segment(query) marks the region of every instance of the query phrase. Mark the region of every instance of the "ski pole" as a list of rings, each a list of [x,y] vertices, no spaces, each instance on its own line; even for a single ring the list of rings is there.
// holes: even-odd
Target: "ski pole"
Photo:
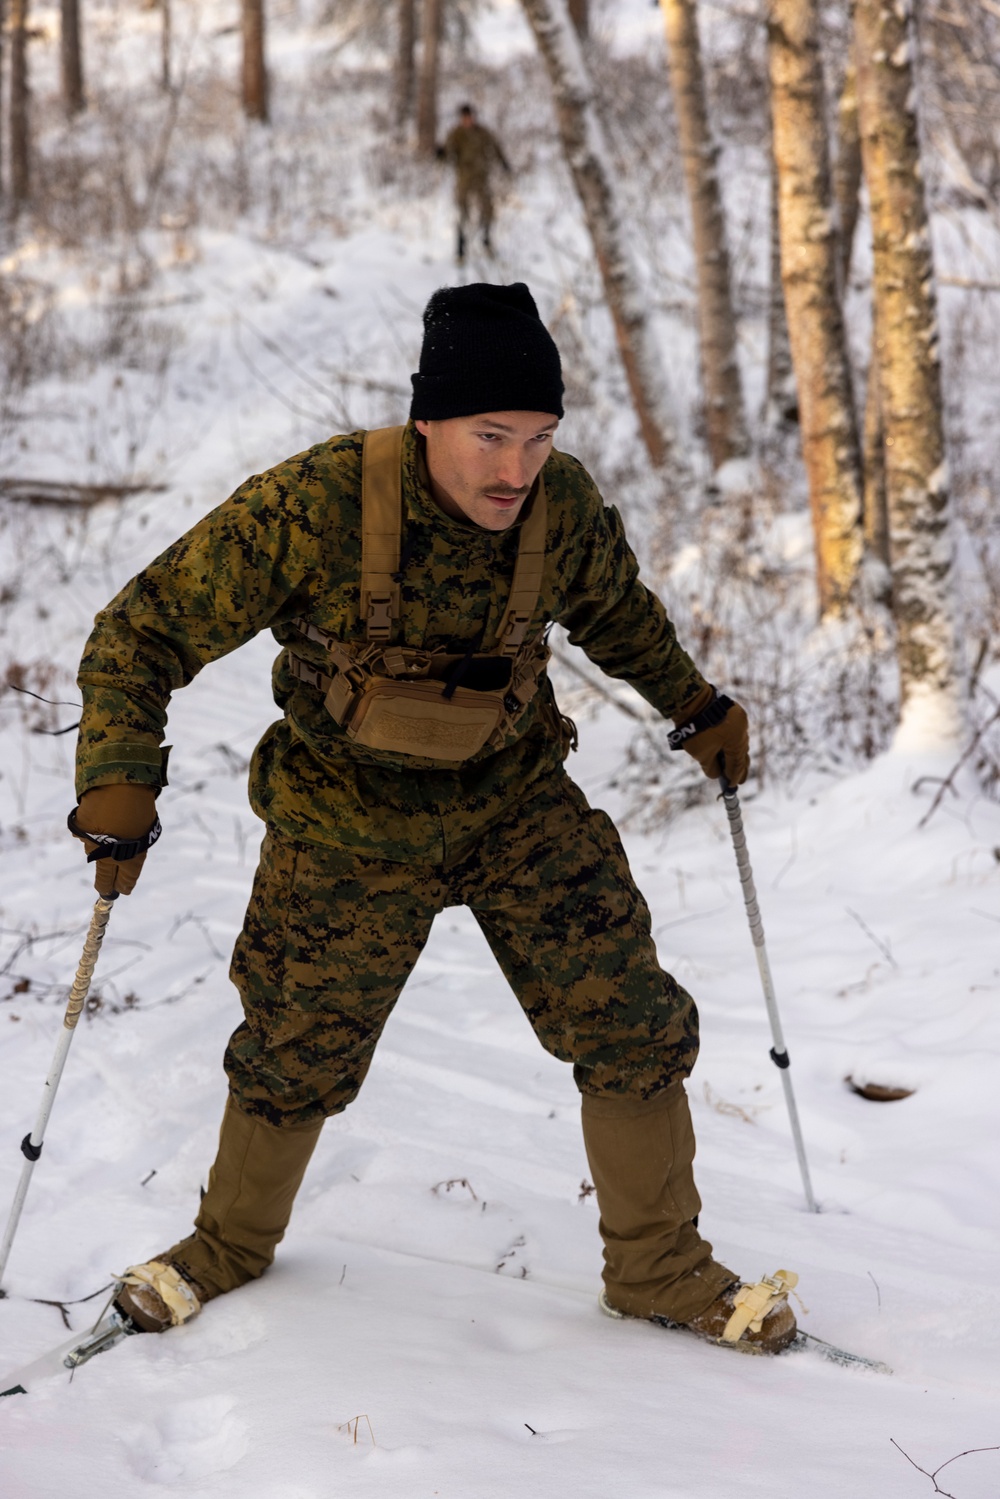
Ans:
[[[74,1033],[88,994],[113,903],[117,899],[118,891],[97,899],[73,985],[70,989],[61,1032],[50,1069],[44,1085],[41,1104],[34,1128],[23,1140],[20,1147],[25,1160],[0,1248],[0,1283],[3,1276],[26,1197],[34,1166],[41,1155],[45,1131]],[[6,1293],[0,1288],[0,1298]]]
[[[812,1212],[819,1211],[812,1189],[807,1159],[790,1074],[790,1061],[784,1040],[771,971],[765,944],[763,926],[750,864],[736,786],[721,776],[722,793],[730,828],[751,935],[761,979],[773,1040],[770,1057],[780,1071],[784,1094],[808,1209]]]

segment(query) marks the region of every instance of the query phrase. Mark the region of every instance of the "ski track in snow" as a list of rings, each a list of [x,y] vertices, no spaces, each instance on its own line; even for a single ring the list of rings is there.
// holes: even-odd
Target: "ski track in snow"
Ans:
[[[649,1326],[608,1321],[597,1312],[600,1242],[570,1073],[540,1050],[467,911],[445,911],[390,1022],[359,1102],[326,1127],[273,1271],[164,1338],[134,1338],[76,1373],[0,1404],[0,1493],[7,1499],[132,1499],[172,1491],[196,1499],[510,1499],[721,1499],[758,1494],[773,1499],[921,1496],[931,1487],[890,1444],[891,1437],[928,1470],[963,1450],[999,1443],[995,1286],[1000,1238],[998,949],[1000,814],[967,784],[918,832],[931,792],[912,785],[951,767],[916,747],[855,774],[746,797],[743,811],[821,1215],[805,1212],[724,814],[710,801],[653,835],[625,834],[666,963],[700,1003],[704,1049],[691,1083],[704,1229],[722,1259],[751,1278],[783,1266],[799,1271],[805,1329],[892,1365],[892,1377],[834,1369],[812,1352],[776,1360],[746,1359]],[[171,784],[159,804],[165,830],[134,895],[115,906],[95,983],[104,1007],[79,1026],[10,1263],[0,1313],[0,1369],[15,1368],[66,1337],[58,1310],[30,1298],[75,1300],[185,1233],[212,1155],[225,1092],[221,1052],[239,1014],[226,963],[248,894],[259,836],[239,767],[270,718],[268,637],[207,670],[171,708]],[[324,435],[251,384],[231,334],[238,307],[270,338],[319,324],[400,374],[400,340],[416,354],[419,309],[435,286],[452,279],[450,206],[444,188],[414,230],[380,215],[319,247],[319,268],[277,247],[206,231],[197,265],[163,272],[163,282],[203,296],[173,383],[151,430],[171,455],[168,493],[92,512],[71,589],[58,582],[58,558],[69,554],[63,518],[9,519],[17,572],[38,582],[10,621],[10,653],[58,662],[65,699],[91,616],[133,571],[250,473]],[[88,874],[63,828],[71,793],[72,738],[37,738],[20,713],[0,719],[0,1027],[0,1212],[10,1200],[93,901]],[[610,781],[624,754],[630,724],[607,709],[585,715],[572,771],[593,800],[620,814]],[[958,1499],[996,1499],[1000,1454],[981,1453],[946,1470]],[[902,1104],[869,1104],[844,1087],[847,1073],[915,1088]],[[509,279],[551,268],[514,238],[501,218],[503,274]],[[523,46],[523,22],[502,5],[486,22],[497,46]],[[23,467],[53,475],[45,427],[36,425]],[[101,1298],[68,1309],[76,1331],[98,1314]],[[629,24],[640,38],[659,24],[635,3]],[[256,346],[255,355],[291,393],[293,381]],[[614,438],[628,442],[628,416],[615,413]],[[203,358],[215,385],[198,386]]]

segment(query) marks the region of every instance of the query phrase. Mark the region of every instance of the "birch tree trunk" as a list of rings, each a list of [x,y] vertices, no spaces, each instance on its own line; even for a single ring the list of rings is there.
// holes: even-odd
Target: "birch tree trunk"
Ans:
[[[4,70],[4,45],[7,29],[6,0],[0,0],[0,164],[3,159],[3,139],[6,122],[4,112],[4,99],[3,84],[5,75]],[[3,195],[2,166],[0,167],[0,200]]]
[[[864,503],[864,539],[868,554],[882,564],[888,582],[890,562],[888,516],[885,476],[885,457],[880,384],[880,367],[883,342],[878,336],[876,320],[874,316],[864,418],[863,441]],[[885,587],[882,602],[890,602],[892,588]]]
[[[862,165],[858,118],[856,68],[852,59],[848,65],[838,105],[837,124],[837,142],[833,177],[834,193],[838,222],[838,282],[842,300],[848,286],[854,239],[859,211]]]
[[[620,204],[603,128],[596,108],[594,90],[565,0],[522,0],[550,77],[563,151],[577,191],[592,242],[641,434],[654,467],[665,465],[675,442],[669,410],[665,374],[646,311],[644,295],[629,248],[627,219]]]
[[[778,180],[773,150],[770,154],[770,259],[768,305],[768,332],[765,413],[765,423],[772,429],[788,429],[798,423],[798,400],[791,351],[782,280],[778,198]]]
[[[15,210],[25,205],[30,197],[31,182],[29,96],[27,47],[28,0],[10,0],[9,148],[10,152],[10,191]]]
[[[417,142],[419,152],[427,157],[434,154],[437,141],[440,44],[443,20],[443,0],[423,0],[422,17],[422,43],[417,106]]]
[[[660,0],[667,38],[668,66],[692,221],[698,291],[699,342],[707,445],[713,467],[717,469],[731,458],[745,456],[749,448],[737,351],[736,324],[731,295],[730,265],[717,164],[719,153],[709,125],[696,13],[696,0]]]
[[[79,0],[61,0],[60,62],[61,66],[61,82],[64,107],[69,118],[83,111],[85,106],[81,43]]]
[[[859,445],[841,308],[837,291],[836,234],[831,211],[829,150],[819,46],[817,0],[770,0],[768,42],[773,122],[773,146],[777,172],[782,276],[799,407],[803,454],[808,480],[816,547],[818,588],[821,618],[842,613],[855,597],[862,561],[862,482]]]
[[[242,34],[243,46],[242,69],[242,97],[244,112],[248,118],[267,123],[269,119],[269,83],[266,65],[264,0],[242,0]]]
[[[161,86],[165,92],[170,92],[172,84],[172,0],[160,0],[161,20]]]
[[[402,135],[409,120],[413,104],[415,80],[415,51],[416,21],[415,0],[397,0],[397,53],[394,85],[394,113],[397,132]]]
[[[956,738],[961,726],[958,637],[952,587],[952,554],[933,263],[920,157],[909,6],[884,0],[855,0],[854,16],[862,154],[871,207],[874,260],[874,297],[892,580],[904,722],[914,704],[931,702],[936,728]]]

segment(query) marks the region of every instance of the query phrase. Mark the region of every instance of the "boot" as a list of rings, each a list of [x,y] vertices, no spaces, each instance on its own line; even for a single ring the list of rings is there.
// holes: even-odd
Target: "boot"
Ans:
[[[294,1199],[322,1129],[322,1123],[291,1128],[276,1127],[239,1109],[230,1095],[224,1112],[217,1155],[195,1223],[195,1232],[155,1260],[127,1271],[115,1305],[145,1331],[161,1331],[193,1316],[204,1302],[260,1276],[273,1261],[275,1249],[288,1225]],[[191,1311],[189,1294],[197,1303]]]
[[[693,1175],[695,1141],[684,1084],[679,1080],[646,1102],[619,1096],[582,1096],[582,1120],[584,1139],[600,1212],[600,1230],[604,1243],[604,1296],[609,1311],[647,1319],[656,1318],[687,1325],[739,1281],[735,1274],[712,1258],[711,1245],[699,1235],[695,1222],[701,1206]]]
[[[658,1316],[650,1319],[666,1327],[683,1327],[708,1341],[754,1354],[777,1354],[796,1340],[797,1332],[796,1320],[786,1296],[798,1281],[796,1274],[778,1270],[773,1277],[766,1277],[755,1285],[741,1283],[729,1287],[701,1313],[682,1324],[668,1318]],[[608,1301],[606,1292],[602,1291],[599,1298],[600,1310],[618,1320],[627,1316]]]

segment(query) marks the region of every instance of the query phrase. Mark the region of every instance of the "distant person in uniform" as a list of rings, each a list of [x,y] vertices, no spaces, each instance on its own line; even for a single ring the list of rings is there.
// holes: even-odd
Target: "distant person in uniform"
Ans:
[[[511,171],[509,163],[495,135],[478,121],[475,109],[467,102],[458,109],[458,122],[452,129],[437,154],[455,168],[456,177],[456,205],[458,214],[456,256],[458,264],[464,263],[470,219],[474,206],[477,212],[484,251],[492,253],[491,232],[494,216],[494,205],[491,187],[491,175],[494,167],[498,166],[509,175]]]

